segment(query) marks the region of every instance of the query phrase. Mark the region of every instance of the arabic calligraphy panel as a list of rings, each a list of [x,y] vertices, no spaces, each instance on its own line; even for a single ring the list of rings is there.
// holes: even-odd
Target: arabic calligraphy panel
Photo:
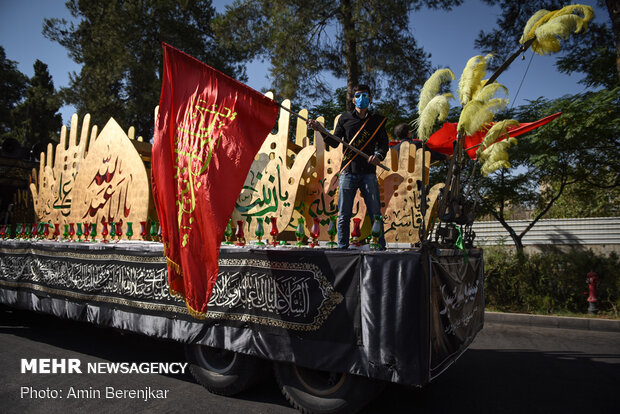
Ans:
[[[278,121],[278,129],[276,133],[270,133],[265,140],[252,165],[236,204],[233,214],[233,221],[244,220],[249,224],[245,231],[249,238],[254,238],[257,225],[257,218],[277,217],[277,226],[280,233],[286,230],[292,222],[296,197],[302,180],[302,175],[315,151],[313,146],[302,147],[297,152],[293,152],[293,145],[289,140],[290,113],[281,109]],[[290,109],[290,101],[286,100],[281,104]]]
[[[71,218],[72,222],[129,222],[138,223],[147,219],[150,193],[150,188],[145,168],[140,156],[126,134],[114,119],[111,118],[96,139],[91,144],[75,181],[74,194],[74,202],[72,207]]]
[[[379,182],[382,199],[384,206],[384,224],[386,243],[409,243],[413,244],[419,241],[419,229],[422,224],[422,215],[420,209],[420,193],[422,178],[422,149],[418,149],[406,142],[402,142],[400,151],[390,150],[385,162],[392,170]],[[430,192],[427,201],[430,207],[427,213],[425,223],[428,230],[430,226],[429,220],[436,207],[436,203],[439,189],[443,185],[435,185]],[[425,172],[425,185],[429,184],[429,175],[430,157],[427,153],[424,164]]]
[[[52,156],[53,146],[49,144],[47,150],[47,155],[41,154],[38,180],[33,170],[34,182],[29,186],[33,195],[36,216],[41,220],[52,222],[64,222],[70,216],[73,196],[72,192],[79,167],[84,155],[89,131],[90,115],[85,115],[83,122],[79,143],[77,139],[78,127],[78,117],[75,113],[71,119],[71,127],[69,131],[69,140],[67,144],[67,128],[63,125],[61,129],[60,140],[55,149],[55,157]]]

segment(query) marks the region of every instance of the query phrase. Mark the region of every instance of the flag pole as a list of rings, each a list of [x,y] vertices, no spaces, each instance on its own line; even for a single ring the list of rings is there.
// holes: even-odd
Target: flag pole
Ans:
[[[492,75],[487,81],[484,86],[490,85],[492,83],[497,79],[502,72],[506,70],[509,65],[515,60],[518,55],[526,51],[532,44],[536,39],[535,35],[534,37],[525,42],[522,46],[507,59]]]
[[[342,144],[356,153],[361,156],[368,160],[370,156],[362,151],[343,140],[330,133],[323,127],[323,131],[316,131],[322,134],[324,134]],[[279,107],[283,109],[296,116],[302,120],[308,123],[308,119],[302,116],[295,112],[279,103],[274,100]],[[387,171],[391,171],[387,167],[380,163],[377,165]]]

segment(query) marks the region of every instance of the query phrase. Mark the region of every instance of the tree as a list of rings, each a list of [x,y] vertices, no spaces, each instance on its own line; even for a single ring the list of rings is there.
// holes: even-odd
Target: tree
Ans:
[[[65,101],[75,105],[78,111],[91,113],[94,123],[102,126],[111,115],[123,125],[133,125],[141,135],[150,136],[153,130],[153,109],[158,104],[161,85],[162,59],[161,42],[166,42],[203,61],[213,67],[241,80],[245,79],[244,69],[237,63],[238,59],[233,51],[221,47],[210,28],[215,12],[211,0],[182,1],[174,0],[69,0],[66,5],[76,22],[68,22],[63,19],[45,19],[43,33],[48,38],[59,43],[67,49],[71,58],[82,66],[80,73],[71,73],[70,85],[62,90]]]
[[[613,40],[613,36],[608,26],[599,24],[591,24],[586,33],[571,38],[571,42],[568,47],[566,55],[558,58],[556,64],[557,69],[563,73],[570,74],[574,72],[584,73],[584,78],[578,82],[589,87],[603,87],[611,89],[620,85],[620,73],[615,70],[617,56],[614,50]]]
[[[325,125],[329,130],[335,128],[334,122],[335,118],[346,110],[346,96],[347,92],[346,88],[337,88],[334,92],[329,94],[321,100],[321,102],[309,108],[309,116],[315,119],[320,116],[323,116],[325,120]]]
[[[563,49],[568,53],[559,57],[556,64],[559,71],[569,74],[575,72],[583,73],[587,76],[580,82],[592,87],[599,86],[610,88],[620,85],[620,36],[620,18],[618,0],[607,0],[606,5],[602,0],[598,0],[599,11],[608,11],[607,15],[599,12],[585,33],[569,37]],[[554,0],[547,1],[533,0],[483,0],[490,5],[498,5],[502,12],[498,19],[496,28],[487,32],[481,31],[474,45],[483,52],[496,54],[497,58],[489,66],[495,70],[510,54],[518,49],[518,42],[527,21],[535,12],[541,9],[552,10],[560,9],[564,4],[560,1]]]
[[[620,2],[617,0],[604,0],[611,19],[612,25],[612,32],[613,32],[616,51],[616,69],[620,80]],[[599,3],[603,2],[599,0]]]
[[[351,0],[319,0],[310,2],[298,0],[236,0],[224,15],[218,17],[214,23],[215,29],[224,43],[229,46],[236,45],[247,61],[258,59],[268,60],[271,65],[272,88],[282,97],[291,99],[324,97],[330,94],[322,76],[328,72],[341,79],[346,79],[347,93],[346,106],[351,109],[351,100],[354,86],[361,83],[370,84],[375,99],[380,98],[383,92],[400,102],[413,106],[417,99],[417,92],[429,73],[429,55],[418,45],[409,30],[411,12],[424,6],[446,9],[461,4],[463,0],[413,0],[393,2],[378,0],[355,1]]]
[[[596,188],[598,192],[606,192],[612,196],[620,186],[620,88],[611,90],[603,90],[566,97],[550,101],[541,98],[517,109],[510,117],[518,119],[537,119],[562,110],[562,116],[547,125],[519,138],[519,144],[509,150],[512,167],[510,171],[503,169],[482,180],[479,215],[492,214],[509,233],[519,251],[523,250],[522,238],[554,205],[568,188],[588,187]],[[523,232],[517,234],[508,223],[507,206],[525,206],[535,208],[535,216]]]
[[[8,137],[12,137],[13,131],[15,127],[15,123],[13,111],[16,106],[23,98],[27,81],[27,77],[17,69],[17,62],[7,59],[4,48],[0,45],[0,139],[3,140]]]
[[[576,183],[574,185],[567,187],[563,193],[549,210],[546,215],[547,218],[600,217],[616,217],[620,215],[620,187],[604,188],[592,186],[587,183]],[[559,188],[558,183],[553,182],[549,185],[553,186],[552,190],[556,192]]]
[[[52,141],[57,141],[59,131],[62,125],[62,118],[59,112],[61,105],[61,100],[55,90],[51,75],[49,73],[47,65],[37,59],[34,64],[34,75],[28,82],[28,86],[25,93],[25,100],[15,108],[16,134],[24,147],[29,148],[38,143],[40,148]]]

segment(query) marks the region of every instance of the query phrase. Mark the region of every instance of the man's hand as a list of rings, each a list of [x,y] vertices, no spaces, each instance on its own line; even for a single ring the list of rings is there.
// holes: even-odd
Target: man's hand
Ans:
[[[312,129],[316,131],[321,132],[325,131],[325,129],[321,123],[320,123],[316,120],[312,119],[308,119],[307,121],[307,125]]]
[[[381,160],[377,157],[375,155],[371,155],[368,159],[368,162],[373,165],[376,166],[380,164]]]

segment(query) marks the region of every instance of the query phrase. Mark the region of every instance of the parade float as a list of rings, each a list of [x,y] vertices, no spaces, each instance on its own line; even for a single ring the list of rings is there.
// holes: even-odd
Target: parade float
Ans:
[[[33,220],[0,227],[0,300],[2,304],[182,342],[195,379],[212,392],[233,396],[263,378],[265,365],[273,364],[279,385],[290,403],[305,412],[356,411],[371,400],[387,382],[420,388],[439,375],[463,354],[483,326],[484,310],[482,250],[474,248],[475,191],[464,191],[459,180],[466,162],[476,162],[484,174],[509,166],[506,149],[515,142],[510,133],[520,127],[516,120],[493,121],[494,113],[508,101],[494,96],[505,88],[491,79],[484,81],[487,57],[476,56],[468,62],[459,81],[458,94],[463,110],[453,132],[436,131],[436,122],[446,120],[449,95],[438,93],[455,75],[443,69],[430,76],[419,97],[417,136],[425,144],[419,149],[404,141],[398,151],[391,149],[378,172],[387,251],[372,249],[380,235],[371,227],[360,195],[355,201],[350,250],[334,249],[338,173],[345,146],[327,149],[319,133],[308,134],[306,109],[296,113],[296,128],[291,128],[290,101],[272,106],[272,95],[262,96],[229,78],[218,79],[218,96],[175,95],[199,87],[164,87],[156,122],[154,148],[110,119],[101,130],[74,115],[69,130],[63,126],[58,145],[48,147],[32,177],[30,192]],[[522,49],[553,50],[559,41],[547,26],[568,15],[572,30],[581,29],[591,17],[591,8],[574,8],[537,14],[525,29]],[[236,128],[263,104],[265,135],[239,151],[251,154],[245,170],[227,167],[227,156],[236,162],[238,137],[257,133]],[[429,185],[430,157],[424,148],[443,145],[451,155],[445,183]],[[203,246],[216,240],[215,261]],[[211,190],[210,205],[201,205],[201,192]],[[239,90],[252,95],[252,106],[239,97]],[[196,86],[204,81],[205,64],[196,76]],[[232,191],[236,191],[229,211],[224,206]],[[192,65],[204,65],[185,55],[178,55]],[[192,266],[199,268],[200,279],[192,277]],[[237,87],[233,100],[224,90]],[[470,140],[478,134],[479,138],[473,149]],[[213,91],[213,81],[201,90]]]

